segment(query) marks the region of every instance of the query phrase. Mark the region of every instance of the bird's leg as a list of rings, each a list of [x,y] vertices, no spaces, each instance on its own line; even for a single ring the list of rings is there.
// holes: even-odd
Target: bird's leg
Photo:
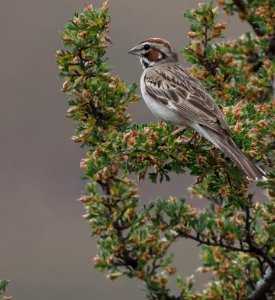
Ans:
[[[180,141],[178,142],[185,143],[189,143],[193,141],[196,137],[198,134],[196,131],[190,138],[186,138],[182,137],[178,139]]]
[[[189,143],[193,141],[196,137],[198,134],[196,131],[190,138],[186,138],[182,137],[178,138],[178,141],[182,143]],[[176,135],[178,133],[182,131],[186,131],[184,130],[188,129],[188,126],[182,126],[178,128],[172,133],[172,135]]]
[[[182,126],[180,127],[179,127],[175,130],[173,131],[171,135],[175,135],[180,132],[183,131],[185,131],[187,128],[187,126]],[[162,141],[164,143],[168,142],[167,141],[166,138],[163,138]]]
[[[176,140],[179,141],[181,143],[189,143],[193,141],[196,137],[199,134],[196,132],[189,138],[180,137]],[[179,133],[180,132],[184,131],[188,129],[188,126],[180,126],[182,127],[178,127],[174,132],[173,130],[172,135],[175,135]],[[164,140],[163,138],[163,142],[166,142],[165,138]]]
[[[172,135],[176,135],[178,133],[182,131],[185,131],[187,128],[187,126],[183,126],[178,128],[172,133]]]

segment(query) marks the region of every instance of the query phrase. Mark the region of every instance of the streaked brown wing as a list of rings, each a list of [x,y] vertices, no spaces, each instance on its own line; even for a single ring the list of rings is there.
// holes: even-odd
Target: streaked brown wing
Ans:
[[[195,78],[192,74],[179,65],[168,65],[161,65],[163,66],[148,69],[144,79],[145,81],[145,87],[148,94],[153,98],[158,100],[172,109],[186,119],[199,124],[206,126],[211,129],[221,133],[223,131],[230,133],[230,130],[224,118],[223,114],[211,97],[204,89],[199,80]]]

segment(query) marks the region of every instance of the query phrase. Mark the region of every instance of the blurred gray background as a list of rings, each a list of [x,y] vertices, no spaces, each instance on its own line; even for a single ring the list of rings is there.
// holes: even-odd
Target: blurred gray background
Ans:
[[[96,253],[96,239],[89,237],[89,227],[81,217],[84,212],[82,205],[76,201],[84,189],[84,183],[80,179],[79,161],[83,156],[83,152],[78,145],[70,141],[70,137],[73,133],[73,123],[65,117],[66,105],[66,96],[59,92],[62,82],[57,76],[54,52],[61,47],[60,33],[64,25],[74,12],[82,10],[86,1],[82,0],[0,0],[0,99],[1,103],[0,118],[1,127],[0,184],[0,278],[6,278],[11,280],[8,293],[15,299],[22,300],[37,299],[42,300],[55,299],[62,300],[85,299],[145,299],[145,294],[141,289],[140,282],[121,279],[114,282],[107,281],[104,274],[100,274],[93,268],[92,259]],[[162,37],[167,39],[180,51],[187,42],[188,24],[181,14],[184,10],[196,6],[198,1],[184,0],[141,0],[137,1],[121,0],[110,0],[110,11],[112,19],[110,35],[114,43],[109,50],[109,55],[114,74],[118,74],[128,82],[138,82],[142,71],[137,59],[126,52],[144,38],[153,37]],[[140,192],[143,199],[147,201],[157,196],[188,195],[186,188],[193,180],[188,176],[173,176],[172,183],[161,185],[150,185],[147,181],[140,184]],[[172,249],[176,253],[178,266],[186,276],[191,275],[199,265],[199,254],[195,243],[183,240]],[[142,101],[129,108],[135,122],[145,122],[155,120]],[[248,28],[235,18],[230,20],[227,36],[233,38]],[[204,206],[206,200],[196,200],[189,198],[189,202],[197,206]],[[93,5],[98,7],[102,2],[94,0]],[[199,284],[205,280],[198,275]]]

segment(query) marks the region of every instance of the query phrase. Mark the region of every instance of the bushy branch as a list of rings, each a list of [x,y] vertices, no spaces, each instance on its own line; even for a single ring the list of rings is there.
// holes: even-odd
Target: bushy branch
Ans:
[[[3,279],[1,279],[0,282],[0,296],[4,294],[7,288],[8,282],[10,281]]]
[[[275,201],[259,204],[248,191],[249,182],[232,162],[228,161],[214,146],[199,137],[192,143],[182,145],[180,136],[172,135],[173,125],[164,123],[148,124],[132,124],[127,111],[128,105],[140,98],[135,93],[136,85],[128,86],[117,77],[111,75],[106,56],[106,48],[111,40],[107,35],[109,28],[108,2],[105,2],[99,10],[88,4],[83,12],[75,15],[66,26],[62,36],[66,50],[57,51],[57,61],[61,76],[66,78],[62,88],[70,97],[67,115],[75,122],[76,131],[72,139],[87,148],[87,155],[81,162],[84,178],[89,180],[85,193],[80,199],[87,211],[84,217],[90,224],[92,234],[98,236],[98,253],[94,259],[95,265],[100,271],[107,271],[109,280],[125,276],[143,281],[149,299],[244,299],[259,294],[268,296],[274,287],[268,283],[274,268],[275,244],[274,238],[275,230],[274,221]],[[218,10],[211,4],[200,4],[199,8],[189,11],[184,15],[191,21],[190,43],[182,52],[194,66],[191,71],[202,81],[213,97],[223,109],[228,122],[232,129],[234,140],[250,158],[267,169],[268,180],[261,185],[274,196],[274,174],[266,168],[272,164],[271,154],[272,124],[272,81],[275,65],[270,58],[270,37],[268,21],[260,27],[262,35],[247,34],[234,41],[218,43],[216,39],[222,36],[226,26],[225,22],[217,20]],[[203,210],[193,207],[183,198],[158,199],[144,206],[140,205],[137,182],[128,177],[134,173],[140,180],[148,176],[152,183],[170,180],[171,172],[183,174],[187,169],[197,178],[191,189],[192,193],[210,199],[210,208]],[[191,239],[201,246],[202,262],[201,272],[212,272],[213,278],[201,293],[193,291],[193,278],[176,278],[179,288],[177,296],[171,293],[169,284],[179,270],[175,268],[170,246],[182,238]],[[230,12],[236,10],[237,6],[232,1],[224,7]],[[188,129],[184,134],[188,138],[193,133]]]

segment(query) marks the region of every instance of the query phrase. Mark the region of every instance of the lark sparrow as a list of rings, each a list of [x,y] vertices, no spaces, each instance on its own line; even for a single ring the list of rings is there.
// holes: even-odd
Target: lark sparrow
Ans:
[[[159,38],[150,38],[142,42],[130,50],[129,53],[138,56],[143,67],[144,71],[141,77],[140,85],[143,98],[148,107],[155,116],[159,119],[167,122],[171,122],[178,127],[178,131],[186,127],[190,127],[211,142],[228,156],[246,175],[249,179],[254,181],[265,179],[265,173],[248,159],[236,145],[230,137],[231,132],[221,111],[210,96],[203,87],[200,81],[178,63],[178,55],[166,40]]]

